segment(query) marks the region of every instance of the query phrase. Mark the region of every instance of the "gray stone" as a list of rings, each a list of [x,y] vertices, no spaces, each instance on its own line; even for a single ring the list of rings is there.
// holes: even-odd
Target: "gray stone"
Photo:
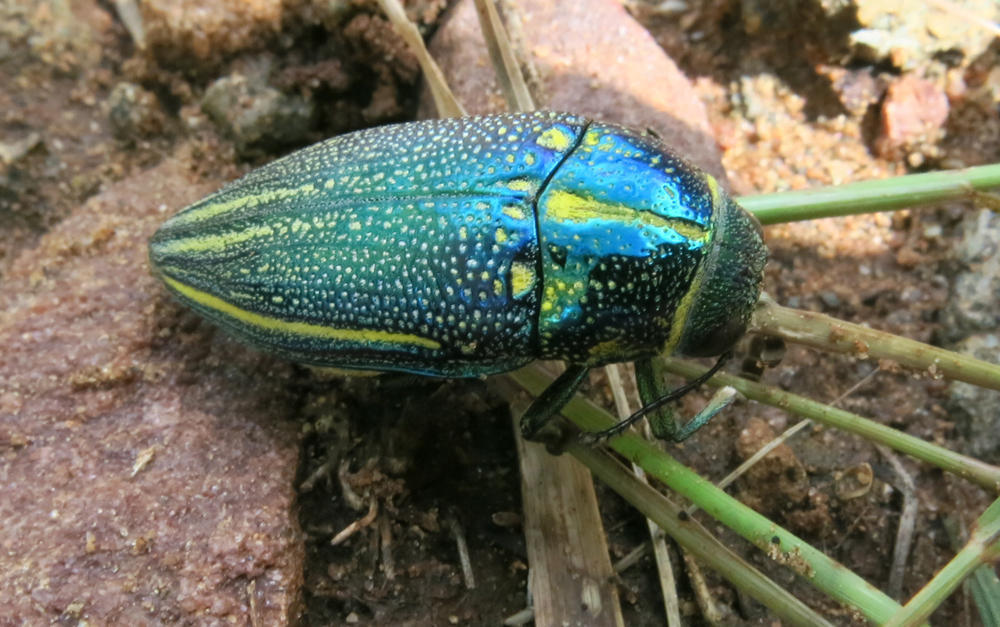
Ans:
[[[1000,215],[987,209],[967,216],[962,229],[962,236],[956,247],[956,257],[962,268],[953,278],[951,299],[943,314],[944,338],[955,343],[952,349],[992,363],[1000,363],[1000,260],[997,253],[1000,248]],[[984,389],[961,382],[955,382],[949,388],[949,408],[962,427],[970,441],[968,453],[995,462],[1000,456],[1000,392]]]
[[[1000,392],[986,389],[962,382],[953,382],[949,390],[949,407],[953,416],[961,425],[969,442],[968,453],[990,463],[1000,462]],[[984,334],[969,336],[954,348],[959,352],[971,355],[992,363],[1000,363],[1000,336],[996,333]]]
[[[962,229],[962,237],[956,247],[956,257],[962,268],[953,279],[953,293],[944,315],[946,337],[951,341],[957,341],[977,333],[996,331],[1000,324],[1000,257],[997,253],[1000,248],[1000,215],[988,210],[983,210],[967,217]]]
[[[130,82],[119,82],[112,90],[107,100],[108,116],[115,136],[124,141],[133,142],[138,138],[162,132],[165,120],[163,112],[154,94],[138,85]]]
[[[202,109],[222,131],[235,142],[237,150],[241,156],[249,156],[287,146],[304,143],[308,140],[315,109],[313,101],[298,95],[289,95],[267,84],[264,72],[249,72],[245,74],[235,73],[217,80],[208,87],[202,100]]]

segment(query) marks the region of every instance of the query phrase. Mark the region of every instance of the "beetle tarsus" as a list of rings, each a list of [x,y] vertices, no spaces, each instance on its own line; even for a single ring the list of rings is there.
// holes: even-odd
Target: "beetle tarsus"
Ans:
[[[578,431],[572,428],[570,424],[562,420],[552,420],[542,429],[535,435],[535,441],[545,446],[547,452],[552,455],[557,456],[562,455],[567,449],[570,444],[578,440]]]

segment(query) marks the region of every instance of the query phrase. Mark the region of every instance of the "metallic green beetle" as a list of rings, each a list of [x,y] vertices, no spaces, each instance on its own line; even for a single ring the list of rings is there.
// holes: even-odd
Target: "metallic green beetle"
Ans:
[[[758,298],[767,254],[759,224],[722,191],[712,177],[691,166],[651,136],[569,114],[536,112],[426,121],[381,127],[332,138],[266,165],[170,218],[150,240],[150,260],[155,271],[178,298],[251,345],[304,364],[359,370],[396,371],[445,377],[471,377],[514,370],[535,359],[561,359],[570,369],[531,408],[521,425],[530,436],[569,399],[589,368],[613,362],[636,361],[641,374],[651,369],[649,358],[659,353],[705,356],[725,352],[742,335]]]

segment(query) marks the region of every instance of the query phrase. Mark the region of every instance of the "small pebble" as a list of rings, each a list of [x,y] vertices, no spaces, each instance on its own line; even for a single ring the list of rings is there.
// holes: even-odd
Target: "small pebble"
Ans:
[[[819,293],[819,298],[826,308],[833,309],[839,307],[841,302],[837,294],[828,290],[826,290]]]

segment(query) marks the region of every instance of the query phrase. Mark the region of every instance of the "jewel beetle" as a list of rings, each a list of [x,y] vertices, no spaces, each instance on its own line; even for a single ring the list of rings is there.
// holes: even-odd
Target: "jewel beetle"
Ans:
[[[659,395],[651,380],[651,357],[659,353],[710,356],[726,352],[743,333],[760,293],[767,252],[759,223],[732,200],[711,177],[684,161],[654,136],[564,113],[535,112],[422,121],[374,128],[335,137],[265,165],[169,218],[150,239],[149,257],[154,271],[177,298],[251,345],[303,364],[353,370],[392,371],[444,377],[474,377],[513,370],[539,358],[565,360],[568,370],[537,399],[522,420],[522,430],[530,437],[569,399],[590,368],[614,362],[635,361],[644,404]]]

